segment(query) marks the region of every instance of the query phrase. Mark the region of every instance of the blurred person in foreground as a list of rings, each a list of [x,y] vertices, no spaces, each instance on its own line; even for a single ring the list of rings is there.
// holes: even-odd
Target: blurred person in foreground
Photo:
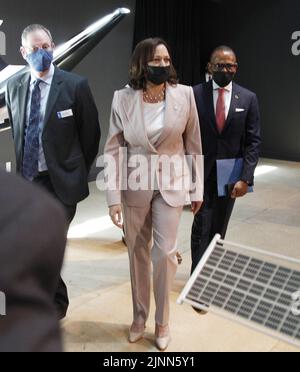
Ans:
[[[64,211],[59,203],[43,191],[18,177],[9,175],[0,170],[0,183],[2,191],[0,195],[0,274],[1,310],[5,309],[5,314],[0,314],[0,352],[57,352],[62,351],[62,342],[56,310],[53,299],[59,280],[65,250],[67,230],[67,223]]]

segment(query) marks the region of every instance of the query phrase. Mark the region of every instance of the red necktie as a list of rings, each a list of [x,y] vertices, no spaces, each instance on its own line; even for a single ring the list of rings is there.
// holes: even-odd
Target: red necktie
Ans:
[[[225,92],[225,89],[219,89],[219,94],[217,102],[216,111],[216,120],[217,126],[219,133],[222,133],[224,129],[226,121],[225,104],[224,96]]]

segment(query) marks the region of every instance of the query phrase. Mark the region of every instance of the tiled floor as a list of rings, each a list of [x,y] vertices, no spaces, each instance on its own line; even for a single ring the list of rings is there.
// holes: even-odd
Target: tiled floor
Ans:
[[[95,184],[91,184],[91,197],[81,204],[71,229],[64,274],[70,292],[71,302],[69,316],[63,323],[66,351],[102,351],[111,352],[156,351],[154,344],[154,307],[153,305],[145,340],[135,345],[127,344],[127,334],[132,318],[131,294],[127,252],[121,241],[121,232],[112,226],[108,218],[104,195],[97,190]],[[300,164],[284,162],[263,160],[260,164],[260,172],[267,172],[257,177],[255,192],[238,201],[229,229],[227,239],[235,242],[257,247],[300,259]],[[291,346],[214,315],[198,316],[188,305],[178,306],[176,300],[188,278],[190,267],[190,232],[192,221],[192,214],[187,210],[183,215],[179,235],[179,247],[183,255],[184,261],[178,271],[172,294],[172,343],[167,351],[174,352],[229,351],[300,351]]]

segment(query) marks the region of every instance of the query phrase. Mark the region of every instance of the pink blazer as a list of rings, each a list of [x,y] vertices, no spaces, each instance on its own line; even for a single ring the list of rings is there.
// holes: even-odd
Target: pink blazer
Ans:
[[[175,86],[167,85],[166,94],[165,125],[158,142],[153,147],[148,138],[143,113],[143,95],[141,90],[136,91],[131,88],[116,91],[113,99],[109,133],[105,148],[105,154],[114,159],[118,165],[115,171],[109,173],[110,179],[115,181],[116,187],[107,191],[107,201],[109,206],[117,205],[122,203],[134,207],[143,207],[149,204],[153,196],[153,190],[134,190],[130,189],[122,191],[130,176],[134,170],[131,164],[132,156],[140,155],[146,158],[150,165],[152,155],[161,156],[178,156],[182,158],[186,155],[197,155],[202,158],[202,149],[200,127],[196,105],[193,91],[191,87],[180,85]],[[193,188],[183,188],[179,190],[165,190],[159,181],[158,184],[160,192],[166,203],[172,207],[179,207],[185,205],[191,201],[203,201],[203,189],[204,185],[203,164],[195,166],[191,170],[184,167],[175,164],[169,175],[172,184],[187,176],[193,178]],[[128,152],[128,158],[119,157],[119,147],[125,147]],[[153,170],[150,166],[145,168],[145,172],[142,176],[151,179],[150,174]],[[159,179],[160,175],[163,171],[160,163],[154,171]]]

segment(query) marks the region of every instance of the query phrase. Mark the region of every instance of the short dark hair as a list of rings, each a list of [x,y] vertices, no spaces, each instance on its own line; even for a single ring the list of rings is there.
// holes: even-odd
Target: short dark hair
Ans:
[[[24,45],[24,43],[27,39],[28,35],[29,34],[35,31],[39,30],[43,30],[49,37],[52,43],[53,41],[53,39],[51,33],[45,26],[38,24],[32,24],[28,26],[27,26],[22,33],[22,38],[21,36],[22,41],[22,45]]]
[[[225,52],[233,54],[235,57],[236,59],[236,54],[232,48],[224,45],[221,45],[214,49],[214,50],[211,55],[210,61],[212,61],[217,53],[221,52]]]
[[[149,38],[140,42],[136,47],[133,54],[130,65],[130,69],[129,73],[130,77],[130,81],[129,86],[136,90],[145,89],[147,81],[146,78],[146,71],[148,64],[154,57],[156,49],[159,45],[164,45],[167,49],[171,57],[170,47],[163,39],[159,38]],[[171,59],[170,71],[170,75],[168,83],[172,85],[177,85],[178,81],[176,71]]]

